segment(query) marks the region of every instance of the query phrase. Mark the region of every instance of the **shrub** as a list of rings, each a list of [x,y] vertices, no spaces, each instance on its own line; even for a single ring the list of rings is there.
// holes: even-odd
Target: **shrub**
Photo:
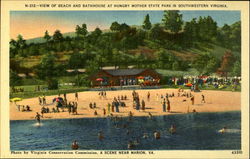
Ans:
[[[58,89],[58,80],[56,79],[50,79],[46,82],[48,82],[48,89],[51,90]]]

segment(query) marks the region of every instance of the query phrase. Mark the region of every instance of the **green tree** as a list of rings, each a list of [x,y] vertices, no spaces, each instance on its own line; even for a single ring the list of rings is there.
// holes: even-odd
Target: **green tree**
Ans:
[[[217,35],[217,23],[213,20],[211,16],[206,16],[208,17],[199,17],[198,24],[199,32],[198,30],[199,34],[199,38],[202,40],[207,41],[214,41],[216,39]]]
[[[200,74],[207,74],[214,73],[218,67],[219,65],[218,60],[217,62],[216,57],[214,57],[209,53],[204,53],[202,54],[197,57],[196,58],[193,62],[192,67],[196,69]]]
[[[196,18],[193,18],[190,22],[186,22],[184,27],[185,41],[189,46],[193,46],[194,44],[194,42],[198,41],[198,29],[197,25]]]
[[[241,63],[238,59],[234,64],[232,70],[232,75],[235,76],[241,76]]]
[[[156,56],[156,60],[157,62],[158,68],[167,69],[173,69],[173,64],[176,60],[176,58],[169,52],[162,48],[160,49],[158,50],[160,51],[155,52]],[[177,65],[176,63],[174,67],[177,69],[179,69]]]
[[[49,90],[50,89],[57,89],[58,87],[58,81],[55,77],[60,74],[58,68],[55,63],[55,56],[53,54],[49,53],[48,53],[44,55],[43,55],[40,62],[38,66],[37,65],[36,73],[39,79],[45,80],[47,82]],[[63,72],[63,70],[60,70],[60,72]]]
[[[144,28],[142,29],[149,30],[150,30],[152,26],[152,24],[151,24],[149,15],[148,13],[145,17],[142,27]]]
[[[78,86],[84,86],[89,87],[91,82],[89,79],[89,76],[87,74],[83,74],[81,75],[76,75],[76,78],[75,76],[74,81],[71,82],[78,84],[76,85]]]
[[[171,10],[167,11],[164,11],[164,16],[162,20],[165,27],[165,29],[167,29],[171,31],[171,32],[178,33],[182,28],[183,21],[182,18],[182,14],[180,14],[178,10]]]
[[[154,41],[161,38],[163,34],[163,28],[159,25],[161,24],[155,24],[151,29],[149,33],[149,37]]]
[[[22,84],[21,76],[20,78],[17,73],[11,70],[13,69],[10,69],[10,70],[10,87],[14,88],[14,87]]]
[[[231,25],[231,31],[232,33],[230,38],[232,43],[232,45],[231,49],[235,50],[240,52],[241,50],[241,22],[239,22],[241,21],[237,22]]]
[[[119,23],[115,21],[115,22],[112,23],[110,27],[110,30],[113,31],[120,31],[120,24]]]
[[[125,32],[129,30],[130,28],[130,26],[125,23],[122,23],[120,26],[120,30],[121,32]]]
[[[50,36],[48,31],[46,29],[45,34],[43,38],[47,41],[45,42],[48,43],[51,38],[51,36]]]
[[[42,79],[49,79],[57,75],[58,72],[57,71],[55,63],[55,56],[53,54],[49,53],[48,53],[44,55],[43,55],[36,71],[39,78]]]
[[[95,73],[99,70],[99,66],[100,67],[98,62],[94,60],[91,60],[86,62],[87,63],[86,67],[86,71],[88,75],[91,75]]]
[[[74,52],[70,57],[68,64],[69,68],[77,69],[79,68],[83,68],[85,66],[85,62],[86,58],[85,57],[82,53],[76,52]]]
[[[23,57],[26,57],[27,55],[28,54],[24,54],[24,49],[26,48],[27,44],[26,43],[26,39],[25,41],[23,37],[20,33],[17,37],[16,45],[17,53],[18,54]]]
[[[172,70],[176,71],[180,69],[180,66],[178,61],[177,60],[173,62],[172,66]]]
[[[76,36],[82,38],[86,37],[87,33],[88,33],[87,29],[87,25],[86,24],[82,24],[81,28],[79,25],[77,25],[75,31],[76,29]]]
[[[10,45],[10,56],[11,58],[15,57],[15,56],[18,52],[18,45],[17,41],[16,41],[13,39],[11,39],[9,43]]]
[[[26,45],[26,39],[25,41],[23,37],[20,33],[17,37],[17,44],[19,48],[23,49]]]
[[[98,26],[92,33],[93,36],[97,38],[102,34],[102,32],[100,28]]]
[[[56,42],[61,42],[63,40],[63,36],[60,30],[56,30],[53,35],[53,40]]]

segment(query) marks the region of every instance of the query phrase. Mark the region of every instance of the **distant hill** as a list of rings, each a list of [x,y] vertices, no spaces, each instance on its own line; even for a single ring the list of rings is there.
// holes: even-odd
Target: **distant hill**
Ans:
[[[42,37],[36,37],[38,38],[27,39],[26,42],[27,44],[34,43],[42,43],[46,42],[44,38]],[[71,38],[76,36],[76,33],[74,32],[66,32],[68,33],[63,33],[63,36],[64,38],[68,36],[68,37],[72,37]],[[108,32],[111,30],[107,29],[105,29],[101,31],[103,32],[106,33],[104,32]],[[138,27],[136,26],[133,27],[139,28],[139,25]]]
[[[38,38],[27,39],[26,42],[27,44],[34,43],[42,43],[46,42],[44,38],[42,37],[36,37]],[[63,33],[63,37],[67,37],[67,36],[71,37],[75,37],[76,36],[75,32],[66,32],[68,33]]]

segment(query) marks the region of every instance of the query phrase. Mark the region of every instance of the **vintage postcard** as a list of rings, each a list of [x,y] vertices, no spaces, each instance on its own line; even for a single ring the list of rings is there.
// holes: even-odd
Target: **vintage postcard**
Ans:
[[[70,1],[29,1],[23,0],[9,1],[5,0],[1,2],[1,144],[0,158],[228,158],[249,158],[249,1],[243,1]]]

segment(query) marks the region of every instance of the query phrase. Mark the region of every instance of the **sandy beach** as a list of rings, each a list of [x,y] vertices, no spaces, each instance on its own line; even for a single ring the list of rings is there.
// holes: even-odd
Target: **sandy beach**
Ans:
[[[204,90],[200,92],[191,92],[194,97],[194,106],[189,98],[185,97],[177,97],[178,89],[145,89],[143,90],[135,90],[139,93],[140,101],[144,99],[146,106],[145,111],[138,111],[133,108],[132,90],[106,91],[108,97],[104,98],[99,98],[98,91],[94,91],[78,92],[78,104],[77,115],[67,113],[69,112],[65,108],[65,112],[53,113],[45,113],[41,120],[48,119],[78,118],[105,117],[108,115],[103,115],[103,108],[107,109],[107,104],[112,102],[114,97],[123,96],[127,95],[127,100],[122,100],[126,103],[126,107],[119,107],[120,111],[119,113],[114,112],[113,115],[124,116],[128,116],[128,112],[131,111],[133,114],[133,116],[148,116],[148,111],[154,116],[176,114],[192,112],[194,108],[198,112],[214,112],[237,111],[241,110],[241,92],[220,91],[216,91]],[[42,107],[39,103],[38,98],[30,98],[14,103],[10,102],[10,120],[35,120],[34,118],[37,112],[41,112]],[[169,98],[171,107],[171,112],[163,112],[162,107],[160,95],[165,95],[166,93],[170,94],[174,93],[175,96]],[[51,110],[54,106],[55,109],[56,103],[52,103],[52,101],[57,95],[53,96],[46,96],[47,105],[43,105]],[[29,105],[32,111],[28,112],[24,112],[18,111],[17,105]],[[67,94],[67,101],[75,101],[75,95],[75,93]],[[89,109],[89,102],[96,102],[97,108],[95,109]],[[202,97],[202,93],[205,97],[205,103],[201,103]],[[150,92],[150,98],[148,101],[147,96],[148,92]],[[190,90],[183,90],[189,94]],[[94,115],[95,110],[97,111],[98,115]],[[157,99],[157,93],[160,96]]]

